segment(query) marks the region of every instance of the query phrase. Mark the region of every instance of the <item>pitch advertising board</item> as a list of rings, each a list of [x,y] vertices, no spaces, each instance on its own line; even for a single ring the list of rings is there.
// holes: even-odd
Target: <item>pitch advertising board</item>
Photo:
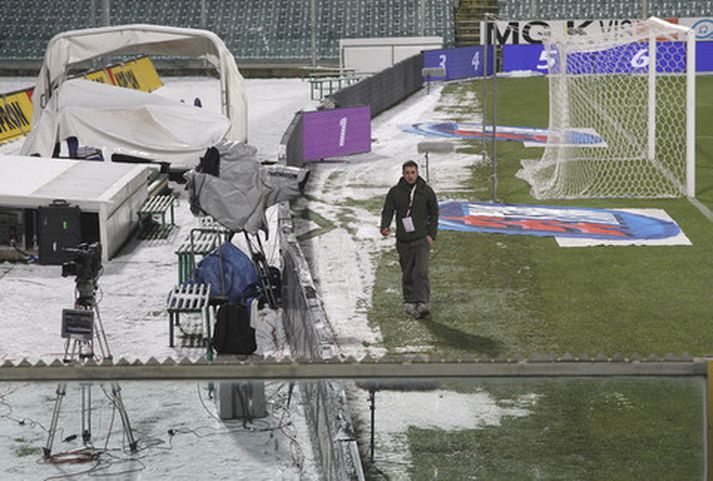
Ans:
[[[493,22],[484,27],[488,42],[500,44],[503,50],[503,71],[527,70],[546,73],[556,60],[548,57],[542,46],[543,39],[552,34],[562,31],[576,31],[578,35],[599,35],[630,28],[638,20],[632,19],[606,20],[559,20],[507,21]],[[701,72],[713,71],[713,18],[673,18],[666,20],[672,23],[688,26],[696,32],[696,71]],[[624,58],[608,73],[623,72],[635,72],[648,66],[647,59],[640,49],[629,49],[624,53]],[[660,66],[658,71],[667,72],[680,71],[679,66],[671,67]],[[623,52],[612,52],[620,56]]]
[[[485,25],[486,37],[489,44],[508,45],[520,45],[541,44],[544,38],[556,33],[567,31],[576,31],[578,35],[599,35],[630,28],[638,20],[628,19],[618,20],[558,20],[506,21],[490,22]]]
[[[567,74],[599,74],[622,73],[643,73],[648,72],[649,64],[649,58],[648,45],[634,43],[594,52],[581,52],[569,54],[567,65]],[[657,42],[656,46],[657,58],[667,60],[656,62],[656,72],[676,73],[685,72],[686,66],[686,51],[684,42]],[[556,73],[560,71],[559,60],[554,54],[552,59],[548,59],[551,73]]]
[[[32,104],[31,99],[33,88],[0,95],[0,143],[25,135],[31,130]]]
[[[147,55],[137,59],[82,74],[81,78],[97,82],[116,85],[150,92],[164,85],[155,69],[151,60]],[[14,139],[29,133],[31,129],[32,107],[32,95],[35,87],[31,87],[24,90],[0,94],[0,143]]]
[[[303,157],[305,161],[371,151],[371,115],[369,106],[346,108],[308,112],[303,113]]]
[[[470,47],[465,47],[437,50],[429,50],[423,52],[424,68],[442,68],[446,71],[444,76],[432,77],[423,80],[430,81],[443,81],[475,77],[482,77],[485,63],[487,57],[488,63],[487,75],[491,75],[493,70],[493,60],[492,46],[488,46],[488,51],[486,55],[484,46],[472,46]]]

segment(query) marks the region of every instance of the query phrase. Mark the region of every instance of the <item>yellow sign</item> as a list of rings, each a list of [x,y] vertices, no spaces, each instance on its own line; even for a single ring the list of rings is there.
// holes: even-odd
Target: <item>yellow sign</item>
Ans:
[[[155,90],[163,85],[157,72],[151,60],[148,56],[144,56],[137,59],[86,73],[82,77],[88,80],[95,81],[107,84],[149,92]]]
[[[32,108],[31,95],[32,89],[28,89],[23,91],[0,95],[0,142],[4,142],[21,136],[29,133],[31,126]]]
[[[111,80],[108,75],[106,71],[102,69],[97,71],[87,73],[82,77],[85,79],[101,83],[108,84],[112,84]]]
[[[163,86],[162,82],[150,58],[146,56],[135,60],[132,63],[136,64],[137,76],[143,84],[148,92],[155,90]]]
[[[146,92],[150,92],[164,85],[163,84],[151,60],[147,55],[137,59],[117,65],[86,73],[81,78],[97,82],[140,90]],[[0,143],[28,134],[31,128],[32,108],[31,96],[33,88],[23,91],[6,94],[0,94]]]
[[[149,57],[142,57],[142,58],[107,68],[107,71],[114,85],[139,90],[146,92],[150,92],[162,86],[163,85]]]

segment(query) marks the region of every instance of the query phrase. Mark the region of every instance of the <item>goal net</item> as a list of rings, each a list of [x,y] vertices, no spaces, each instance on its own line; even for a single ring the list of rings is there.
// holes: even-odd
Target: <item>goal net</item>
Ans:
[[[549,134],[543,157],[538,160],[524,160],[517,176],[531,183],[533,197],[540,199],[552,198],[659,197],[694,196],[695,37],[691,29],[653,18],[601,35],[581,35],[571,31],[546,39],[544,46],[549,65]]]

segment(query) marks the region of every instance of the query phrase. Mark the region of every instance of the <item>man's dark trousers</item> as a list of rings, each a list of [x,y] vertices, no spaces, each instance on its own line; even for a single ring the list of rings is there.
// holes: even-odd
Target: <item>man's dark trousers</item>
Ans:
[[[405,303],[421,303],[428,304],[430,301],[430,285],[428,275],[430,256],[430,245],[425,237],[411,242],[397,241],[396,245],[399,256],[399,260],[402,271],[402,285],[404,300]]]

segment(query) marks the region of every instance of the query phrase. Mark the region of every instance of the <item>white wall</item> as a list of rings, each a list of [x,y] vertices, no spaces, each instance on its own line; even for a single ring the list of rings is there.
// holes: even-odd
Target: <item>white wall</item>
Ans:
[[[340,40],[340,66],[344,69],[352,69],[358,74],[365,75],[374,74],[424,50],[439,49],[444,45],[441,37],[387,37],[385,38],[346,39]]]

